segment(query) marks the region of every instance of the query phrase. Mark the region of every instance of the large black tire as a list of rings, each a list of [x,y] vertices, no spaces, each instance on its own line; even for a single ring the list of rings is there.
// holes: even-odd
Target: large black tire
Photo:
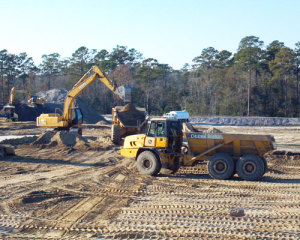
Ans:
[[[172,170],[171,174],[174,174],[179,170],[180,166],[180,158],[179,157],[175,157],[174,162],[171,167],[170,169]]]
[[[244,180],[252,181],[259,180],[261,179],[265,171],[264,161],[258,156],[256,155],[248,154],[238,158],[236,166],[237,174]]]
[[[161,163],[158,156],[154,153],[150,151],[145,151],[141,153],[140,153],[138,157],[137,158],[137,167],[140,172],[145,175],[149,175],[154,176],[158,174],[160,172],[161,168]]]
[[[111,135],[111,139],[114,144],[119,145],[121,141],[121,127],[119,125],[113,124],[115,125],[112,125]]]
[[[233,159],[227,154],[223,153],[218,153],[214,155],[213,155],[209,161],[208,164],[208,171],[210,176],[215,179],[224,180],[231,178],[234,174],[235,168]]]
[[[263,157],[262,158],[264,166],[264,174],[268,171],[268,167],[266,159]]]

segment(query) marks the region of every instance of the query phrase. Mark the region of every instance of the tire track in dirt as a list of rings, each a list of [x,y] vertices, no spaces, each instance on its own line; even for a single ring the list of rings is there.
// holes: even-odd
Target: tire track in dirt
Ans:
[[[7,198],[11,198],[11,194],[15,197],[20,197],[26,194],[31,191],[37,191],[46,186],[43,185],[49,185],[55,183],[56,186],[62,179],[66,180],[61,183],[64,184],[70,180],[77,179],[77,181],[87,177],[81,173],[83,168],[86,174],[90,174],[99,170],[100,167],[95,166],[99,160],[103,159],[108,153],[103,154],[96,152],[92,152],[92,154],[99,156],[98,160],[89,161],[91,154],[86,154],[78,153],[72,157],[74,158],[81,159],[83,164],[87,164],[84,167],[80,166],[67,165],[62,167],[60,166],[53,166],[50,164],[51,168],[47,168],[47,171],[43,168],[38,172],[19,175],[11,175],[8,179],[5,176],[2,180],[0,177],[0,198],[3,199]],[[42,165],[47,165],[47,162],[43,163],[41,159]],[[115,166],[112,166],[111,169],[115,169]],[[109,169],[105,170],[109,172]],[[68,160],[66,158],[66,163]]]
[[[136,177],[135,171],[131,169],[132,162],[122,161],[113,166],[107,166],[97,171],[97,168],[90,172],[78,173],[78,176],[70,174],[71,175],[64,179],[64,184],[60,183],[56,187],[63,192],[69,192],[74,194],[74,196],[80,196],[81,200],[76,204],[71,205],[69,209],[65,210],[64,215],[58,217],[56,208],[54,206],[51,210],[44,212],[51,219],[40,218],[39,223],[31,217],[23,224],[22,229],[29,233],[30,233],[30,229],[39,229],[38,236],[47,238],[52,237],[56,237],[60,238],[66,236],[72,237],[73,232],[78,235],[78,232],[86,232],[93,228],[93,232],[102,231],[102,229],[97,228],[97,223],[103,222],[103,218],[108,220],[114,218],[120,210],[120,206],[126,206],[145,184],[142,177]],[[99,186],[94,182],[87,190],[81,191],[70,189],[65,186],[75,183],[80,182],[84,177],[87,182],[91,179],[101,182]],[[55,181],[59,181],[60,174],[55,174]],[[99,209],[103,209],[101,213],[99,213]],[[103,223],[99,226],[105,227]],[[119,201],[121,197],[123,200]]]
[[[117,170],[115,165],[99,167],[97,163],[103,159],[107,159],[107,156],[110,156],[113,151],[100,152],[89,152],[85,155],[86,160],[81,156],[81,160],[84,164],[88,163],[95,164],[95,166],[85,167],[83,172],[81,167],[68,165],[63,167],[52,166],[47,172],[39,172],[32,174],[28,174],[20,176],[16,176],[15,178],[11,177],[4,183],[1,189],[2,195],[2,199],[8,199],[10,203],[15,199],[21,199],[30,193],[49,189],[53,192],[54,189],[62,190],[67,183],[71,184],[75,182],[79,182],[88,177],[96,177],[101,174],[107,177],[111,172],[115,173]],[[74,195],[88,199],[87,203],[95,201],[95,192],[89,198],[83,191],[79,191]],[[22,220],[23,222],[23,228],[35,226],[34,219],[30,216],[26,216],[28,217],[27,221]],[[22,214],[22,209],[15,209],[10,209],[10,214],[21,212]],[[111,189],[111,191],[105,191],[105,192],[117,194],[121,191]],[[11,189],[16,190],[9,197],[6,193]],[[72,215],[69,214],[69,218],[73,221],[76,214]],[[55,212],[55,207],[52,207],[48,213]],[[118,164],[122,168],[126,164],[122,162]],[[55,188],[49,184],[49,179],[51,183],[55,183]],[[42,177],[41,183],[37,183],[35,182]],[[104,197],[96,196],[96,199],[100,199]],[[54,193],[51,200],[55,199],[55,193]],[[46,222],[52,219],[44,219]],[[50,224],[50,227],[54,227],[53,224]],[[2,224],[6,221],[2,220]],[[67,188],[64,189],[69,192]],[[87,207],[85,204],[83,208]],[[88,159],[92,156],[91,160]],[[98,173],[99,169],[101,173]],[[76,204],[75,208],[77,208]],[[1,219],[0,224],[1,226]]]
[[[174,177],[162,178],[157,177],[144,191],[141,196],[142,198],[135,201],[128,207],[123,208],[117,219],[110,223],[110,230],[108,234],[102,236],[107,237],[118,236],[122,238],[133,238],[137,236],[146,239],[151,237],[160,238],[198,238],[209,239],[213,238],[232,239],[250,238],[269,239],[287,238],[288,239],[298,239],[299,233],[300,217],[299,211],[297,211],[300,207],[300,190],[298,184],[284,184],[248,182],[224,181],[201,179],[183,179]],[[244,207],[246,214],[244,217],[234,217],[230,216],[230,209],[233,207]]]
[[[300,195],[299,184],[300,174],[299,167],[280,162],[270,162],[270,170],[260,182],[252,182],[242,181],[237,177],[229,181],[212,180],[207,174],[206,165],[183,168],[174,176],[159,175],[158,177],[145,177],[136,172],[133,163],[120,157],[116,146],[109,146],[97,151],[87,151],[83,153],[76,151],[69,152],[56,149],[44,149],[34,152],[21,148],[16,150],[20,155],[28,160],[33,159],[24,167],[22,162],[3,162],[4,172],[0,177],[0,181],[11,181],[16,177],[19,183],[6,185],[0,188],[0,195],[2,202],[0,206],[0,238],[25,239],[129,239],[268,239],[299,239],[300,212]],[[230,212],[232,207],[242,207],[245,211],[245,216],[239,217],[231,217]],[[55,165],[55,160],[69,162],[73,164]],[[34,176],[28,181],[21,177]]]

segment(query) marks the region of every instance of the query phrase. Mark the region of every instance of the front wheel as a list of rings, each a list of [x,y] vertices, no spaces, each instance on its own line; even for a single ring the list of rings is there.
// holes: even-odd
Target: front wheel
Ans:
[[[143,151],[137,158],[137,167],[140,172],[145,175],[149,175],[154,176],[158,174],[160,172],[161,168],[161,163],[159,159],[153,152],[149,151]]]
[[[121,127],[119,125],[113,124],[112,126],[111,135],[111,139],[114,144],[119,145],[121,141]]]
[[[259,156],[250,154],[248,154],[239,158],[236,165],[237,174],[244,180],[252,181],[259,180],[261,179],[267,167],[268,166],[265,166],[264,162]]]

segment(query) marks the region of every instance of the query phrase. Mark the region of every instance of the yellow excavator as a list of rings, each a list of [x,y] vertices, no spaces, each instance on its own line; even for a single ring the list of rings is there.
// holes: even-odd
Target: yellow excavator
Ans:
[[[30,94],[29,93],[27,90],[23,89],[17,89],[14,87],[12,87],[10,94],[9,105],[13,105],[15,98],[15,97],[17,93],[21,93],[25,94],[27,98],[28,104],[32,105],[36,104],[39,105],[44,104],[46,103],[45,99],[44,99],[40,97],[34,96]]]
[[[44,99],[40,97],[30,95],[27,90],[23,89],[17,89],[14,87],[12,87],[10,93],[9,101],[7,105],[4,106],[5,116],[8,121],[17,121],[18,119],[18,115],[19,114],[15,113],[15,97],[17,93],[22,93],[26,95],[27,99],[28,105],[33,107],[37,105],[41,105],[46,103],[45,99]]]
[[[66,130],[75,129],[80,135],[83,131],[78,127],[83,123],[83,118],[81,110],[77,107],[73,107],[73,103],[76,97],[93,82],[98,79],[107,87],[112,91],[125,102],[127,102],[130,100],[130,96],[128,92],[123,86],[119,87],[112,81],[107,77],[105,73],[100,70],[97,66],[92,66],[92,68],[74,85],[72,89],[68,92],[64,102],[64,106],[62,115],[55,113],[41,114],[36,120],[37,126],[44,127],[52,127],[58,130]]]

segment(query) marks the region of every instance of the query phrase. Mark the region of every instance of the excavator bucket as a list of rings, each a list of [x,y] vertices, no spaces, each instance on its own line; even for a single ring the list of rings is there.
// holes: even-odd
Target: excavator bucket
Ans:
[[[131,88],[129,87],[121,86],[117,88],[115,92],[115,94],[119,96],[126,104],[131,102]]]

